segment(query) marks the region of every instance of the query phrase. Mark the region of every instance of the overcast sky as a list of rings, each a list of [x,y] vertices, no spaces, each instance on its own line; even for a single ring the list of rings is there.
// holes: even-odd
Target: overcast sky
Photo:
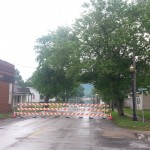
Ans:
[[[34,50],[35,40],[43,35],[47,34],[49,30],[54,30],[60,25],[71,25],[74,21],[74,19],[79,17],[82,10],[81,6],[84,2],[89,0],[0,0],[0,59],[8,62],[14,64],[16,68],[20,71],[20,74],[24,80],[28,79],[32,74],[35,70],[37,64],[35,60],[36,56]]]

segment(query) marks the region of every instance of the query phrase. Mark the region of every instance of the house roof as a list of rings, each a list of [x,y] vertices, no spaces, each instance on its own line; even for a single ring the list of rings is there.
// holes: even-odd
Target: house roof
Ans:
[[[11,64],[7,62],[0,59],[0,80],[5,82],[14,83],[14,79],[15,69],[14,65]]]
[[[31,94],[30,89],[28,88],[19,87],[15,85],[14,84],[14,88],[13,93],[16,94]]]

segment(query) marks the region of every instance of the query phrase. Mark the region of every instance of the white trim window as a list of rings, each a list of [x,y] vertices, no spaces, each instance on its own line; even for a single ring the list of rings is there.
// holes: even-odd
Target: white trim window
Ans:
[[[9,84],[9,99],[8,104],[11,104],[12,102],[12,84]]]

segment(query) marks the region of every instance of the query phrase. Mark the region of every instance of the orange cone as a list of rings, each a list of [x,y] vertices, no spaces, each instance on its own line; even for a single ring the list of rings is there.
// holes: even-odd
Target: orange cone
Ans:
[[[16,113],[14,112],[12,116],[12,118],[16,118]]]
[[[112,120],[112,116],[110,112],[109,119],[110,120]]]

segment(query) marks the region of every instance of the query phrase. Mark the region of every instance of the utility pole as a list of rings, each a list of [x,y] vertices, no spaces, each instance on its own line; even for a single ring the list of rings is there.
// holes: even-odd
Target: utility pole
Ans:
[[[132,92],[133,106],[133,116],[132,120],[135,121],[137,121],[136,110],[136,70],[135,55],[135,50],[133,50],[133,58],[132,62],[133,60],[133,65],[130,66],[130,71],[132,74]]]

